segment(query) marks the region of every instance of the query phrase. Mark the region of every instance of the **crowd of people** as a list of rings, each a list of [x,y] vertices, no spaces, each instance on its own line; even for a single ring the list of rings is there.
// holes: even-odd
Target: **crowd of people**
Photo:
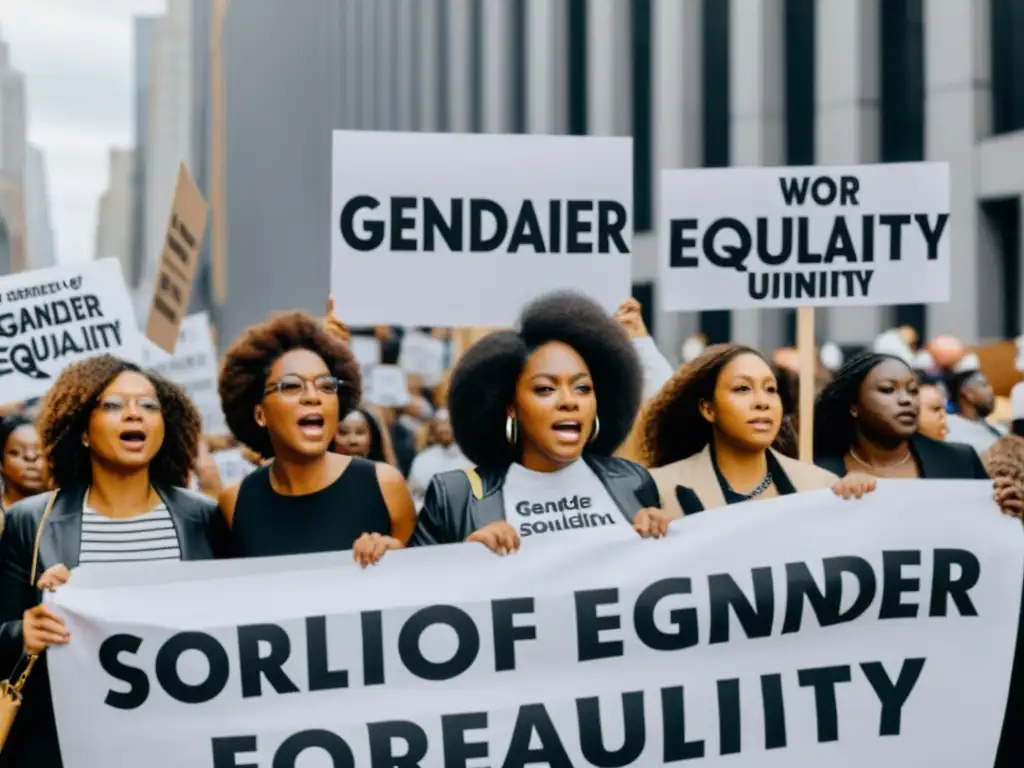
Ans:
[[[385,409],[366,404],[350,329],[335,318],[288,311],[251,328],[224,351],[219,383],[221,406],[232,435],[206,435],[196,408],[178,386],[130,362],[102,355],[66,367],[42,401],[9,411],[0,428],[3,528],[0,538],[0,663],[9,671],[33,656],[39,660],[23,691],[24,703],[0,756],[0,765],[61,765],[43,651],[72,641],[58,615],[42,602],[40,590],[59,589],[78,565],[276,556],[348,550],[360,565],[385,567],[389,549],[471,542],[507,556],[539,536],[560,535],[571,548],[571,532],[601,527],[625,538],[662,538],[675,520],[728,505],[823,489],[852,500],[874,491],[877,478],[974,479],[990,481],[995,502],[1008,515],[1024,513],[1024,395],[1019,418],[1005,425],[990,423],[995,398],[975,359],[965,353],[945,372],[925,352],[887,341],[838,365],[822,378],[814,412],[814,462],[798,460],[795,378],[782,361],[740,345],[688,343],[681,368],[675,371],[644,328],[639,304],[631,298],[611,317],[585,296],[559,292],[527,305],[516,328],[491,332],[461,353],[438,387],[426,388],[412,376],[408,406]],[[210,456],[233,444],[243,448],[254,469],[239,483],[222,483]],[[396,328],[376,330],[386,345],[398,336]]]

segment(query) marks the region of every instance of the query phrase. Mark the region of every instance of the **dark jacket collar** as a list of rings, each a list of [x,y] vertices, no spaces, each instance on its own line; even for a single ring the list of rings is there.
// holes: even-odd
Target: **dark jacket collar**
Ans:
[[[922,478],[931,479],[981,479],[985,477],[984,468],[976,452],[968,446],[962,444],[937,441],[919,434],[911,438],[909,442],[911,452],[917,464]],[[844,455],[815,456],[815,464],[841,477],[847,474]]]

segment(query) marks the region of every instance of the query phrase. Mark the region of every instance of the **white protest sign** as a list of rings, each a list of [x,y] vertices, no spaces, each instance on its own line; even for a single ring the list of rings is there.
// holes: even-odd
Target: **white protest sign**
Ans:
[[[631,290],[632,196],[632,138],[334,131],[333,139],[332,240],[331,292],[351,325],[394,324],[412,326],[510,326],[527,301],[557,289],[574,289],[595,298],[612,313]]]
[[[401,407],[409,404],[411,399],[408,389],[408,379],[405,371],[395,365],[377,365],[365,373],[363,381],[364,395],[366,402],[379,407]]]
[[[663,170],[661,174],[662,204],[659,225],[659,289],[664,310],[675,311],[946,302],[950,296],[950,179],[948,163],[896,163],[845,167],[796,167]]]
[[[321,766],[373,768],[468,765],[655,766],[701,757],[700,765],[746,768],[799,768],[885,766],[992,766],[1006,715],[1024,579],[1024,541],[1018,521],[1001,516],[991,500],[991,484],[966,481],[888,481],[869,499],[846,503],[824,491],[741,505],[676,521],[664,540],[619,539],[607,528],[527,540],[516,557],[502,559],[473,543],[389,552],[377,567],[364,569],[337,555],[80,570],[53,597],[73,639],[48,653],[54,707],[65,768],[132,768]]]
[[[96,355],[109,354],[132,361],[138,360],[142,336],[136,328],[132,302],[123,279],[119,262],[115,258],[95,261],[13,274],[0,278],[0,396],[4,402],[15,402],[41,396],[52,386],[57,375],[68,365]]]
[[[381,349],[380,341],[376,337],[357,335],[352,335],[349,342],[349,347],[363,371],[380,363]]]
[[[224,434],[229,433],[222,410],[218,390],[218,359],[214,348],[207,313],[198,313],[187,316],[181,323],[173,357],[154,344],[148,343],[143,346],[143,365],[171,381],[183,389],[199,410],[203,425],[204,434]]]
[[[400,346],[399,363],[400,367],[409,373],[421,376],[424,386],[434,386],[440,382],[445,370],[446,345],[443,341],[420,331],[409,328],[404,331]]]
[[[246,460],[240,448],[213,452],[211,455],[215,463],[222,482],[225,486],[233,484],[242,480],[256,468],[252,463]]]

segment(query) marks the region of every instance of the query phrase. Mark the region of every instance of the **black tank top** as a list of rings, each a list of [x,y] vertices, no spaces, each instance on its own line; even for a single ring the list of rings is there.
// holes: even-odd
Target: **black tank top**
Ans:
[[[390,536],[390,516],[377,479],[375,463],[364,459],[354,458],[333,484],[317,492],[298,496],[281,495],[272,489],[268,465],[246,476],[240,485],[232,523],[234,557],[280,556],[349,550],[363,533],[378,533]]]

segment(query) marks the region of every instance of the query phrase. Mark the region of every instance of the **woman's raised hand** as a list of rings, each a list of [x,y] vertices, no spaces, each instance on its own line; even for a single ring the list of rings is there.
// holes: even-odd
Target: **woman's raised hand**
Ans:
[[[518,551],[520,544],[520,537],[513,527],[506,521],[495,521],[475,531],[467,538],[465,542],[479,542],[493,552],[499,555],[506,555]]]
[[[351,333],[347,325],[338,320],[334,313],[334,300],[332,295],[328,300],[326,313],[323,322],[324,326],[328,333],[347,343],[351,340]]]
[[[353,552],[354,560],[363,568],[376,564],[388,550],[404,548],[404,544],[400,540],[378,533],[364,533],[356,541],[353,546]]]

